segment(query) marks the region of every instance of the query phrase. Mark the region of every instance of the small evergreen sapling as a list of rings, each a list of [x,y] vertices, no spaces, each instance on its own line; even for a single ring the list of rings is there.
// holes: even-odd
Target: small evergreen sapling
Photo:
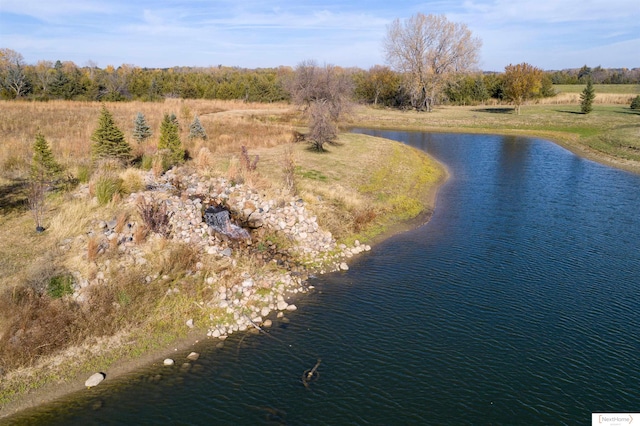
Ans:
[[[182,163],[184,160],[184,156],[185,152],[182,146],[179,133],[179,129],[175,115],[171,115],[165,114],[160,129],[160,139],[158,145],[158,150],[160,151],[167,150],[167,156],[166,157],[167,163],[164,168],[168,168],[174,165]]]
[[[55,159],[51,150],[43,135],[38,132],[33,148],[33,153],[29,177],[28,196],[29,207],[33,215],[36,226],[36,231],[40,232],[44,231],[42,223],[45,207],[46,192],[60,179],[63,168]]]
[[[194,119],[190,126],[189,139],[194,139],[198,138],[203,140],[207,140],[207,135],[205,130],[200,121],[198,116],[195,115]]]
[[[592,105],[595,98],[595,90],[592,83],[591,79],[589,79],[584,90],[583,91],[580,96],[581,102],[581,112],[585,114],[589,114],[592,110]]]
[[[99,119],[98,126],[92,135],[91,139],[93,142],[91,149],[92,159],[96,161],[111,158],[113,158],[125,163],[131,160],[132,156],[132,148],[126,141],[123,133],[116,125],[112,115],[103,104]]]
[[[632,101],[630,105],[630,108],[633,110],[640,110],[640,95],[637,95]]]
[[[134,127],[133,136],[136,141],[140,144],[150,137],[152,136],[152,132],[150,126],[149,126],[143,113],[138,112],[136,117],[134,121]]]

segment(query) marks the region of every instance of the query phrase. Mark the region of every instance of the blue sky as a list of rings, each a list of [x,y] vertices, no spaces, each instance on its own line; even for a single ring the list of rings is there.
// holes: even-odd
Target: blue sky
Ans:
[[[70,60],[81,66],[92,61],[102,68],[108,65],[132,64],[143,67],[206,66],[226,65],[253,68],[286,65],[294,66],[304,60],[312,59],[320,63],[367,68],[376,64],[384,64],[382,41],[388,24],[396,18],[405,19],[418,12],[426,14],[445,14],[450,21],[465,23],[483,43],[480,69],[502,71],[507,64],[526,62],[547,70],[579,67],[583,65],[610,67],[640,67],[640,0],[476,0],[456,1],[434,0],[415,1],[389,0],[312,1],[248,0],[0,0],[0,46],[19,51],[30,65],[40,60]]]

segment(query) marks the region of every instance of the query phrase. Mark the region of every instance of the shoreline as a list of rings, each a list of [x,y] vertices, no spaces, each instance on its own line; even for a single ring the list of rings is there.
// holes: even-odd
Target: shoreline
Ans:
[[[134,358],[124,358],[116,359],[110,367],[104,371],[107,376],[104,380],[115,381],[120,380],[127,375],[162,362],[164,358],[170,357],[174,354],[188,353],[189,349],[197,345],[215,343],[224,341],[208,334],[206,327],[192,330],[185,336],[144,353]],[[84,381],[92,374],[83,372],[61,383],[51,383],[26,393],[0,407],[0,423],[7,421],[10,417],[19,416],[27,410],[34,407],[46,405],[62,398],[78,393],[84,389]],[[448,179],[450,174],[445,165],[437,163],[443,172],[441,178],[430,186],[428,190],[420,199],[426,208],[419,214],[412,219],[390,224],[385,231],[372,238],[368,243],[376,245],[393,236],[425,224],[429,221],[436,206],[437,195],[441,187]],[[303,298],[306,293],[294,292],[287,292],[288,303],[293,303]],[[274,309],[269,313],[268,317],[276,316],[281,311]],[[358,256],[359,252],[343,258],[345,260]],[[336,272],[340,270],[328,268],[326,272]],[[345,252],[351,250],[347,248]]]
[[[162,363],[163,359],[177,353],[187,352],[194,346],[211,340],[210,344],[218,341],[217,337],[208,337],[206,329],[199,329],[190,332],[186,335],[132,359],[116,360],[111,368],[107,369],[107,380],[119,380],[134,372],[158,363]],[[0,423],[7,421],[10,417],[19,415],[26,410],[51,403],[59,399],[81,392],[84,388],[84,382],[89,375],[82,372],[72,379],[61,383],[51,383],[41,388],[31,391],[0,407]],[[559,137],[523,131],[503,132],[490,131],[490,129],[463,129],[462,133],[476,134],[487,133],[502,135],[515,135],[524,137],[539,138],[547,140],[564,148],[579,156],[601,164],[635,173],[640,173],[640,165],[630,163],[626,165],[614,158],[610,158]],[[384,232],[374,237],[369,243],[374,247],[393,236],[424,225],[429,222],[437,205],[437,197],[441,188],[452,176],[446,165],[439,163],[444,173],[441,179],[433,185],[423,199],[424,204],[430,206],[414,218],[404,221],[391,224]],[[422,129],[414,127],[402,130],[444,133],[461,133],[460,131],[454,132],[446,128],[436,128]],[[289,294],[292,303],[305,294]],[[385,129],[384,126],[374,126],[369,125],[365,127]],[[269,316],[277,314],[272,311]]]

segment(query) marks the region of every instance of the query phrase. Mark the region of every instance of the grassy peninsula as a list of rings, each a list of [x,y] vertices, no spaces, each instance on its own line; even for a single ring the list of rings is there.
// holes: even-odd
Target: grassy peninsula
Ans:
[[[89,143],[101,107],[97,103],[52,101],[47,103],[1,102],[0,127],[2,134],[0,193],[0,325],[0,417],[21,406],[26,394],[67,383],[67,390],[77,389],[81,379],[96,371],[117,371],[120,366],[150,360],[144,356],[160,352],[171,343],[203,337],[209,325],[233,320],[228,313],[206,304],[223,290],[235,289],[240,281],[285,273],[294,262],[299,268],[322,268],[327,258],[282,262],[282,257],[295,243],[277,230],[262,228],[249,246],[233,246],[233,256],[206,256],[186,244],[161,237],[141,236],[134,248],[147,255],[142,276],[108,271],[104,265],[119,263],[118,244],[107,245],[100,256],[87,234],[101,221],[140,222],[139,211],[124,202],[130,195],[144,190],[144,163],[116,171],[123,184],[117,195],[105,204],[97,204]],[[185,173],[240,185],[283,208],[299,199],[323,231],[329,231],[339,249],[370,243],[433,209],[437,187],[446,177],[446,169],[421,152],[394,142],[345,132],[323,153],[311,152],[305,143],[291,143],[292,132],[305,126],[297,110],[289,105],[169,99],[158,103],[135,102],[106,104],[128,140],[132,140],[132,123],[137,112],[144,112],[152,129],[158,129],[164,114],[174,113],[184,122],[197,113],[208,134],[207,140],[189,140],[185,125],[180,136],[191,159],[182,167]],[[541,137],[557,142],[580,155],[617,167],[640,173],[640,113],[627,107],[631,94],[599,94],[591,114],[581,114],[577,93],[567,93],[536,104],[524,105],[519,116],[506,105],[442,106],[429,113],[357,107],[346,125],[381,128],[444,132],[494,133]],[[37,233],[26,202],[26,178],[34,137],[38,130],[45,135],[55,156],[78,181],[77,186],[49,194],[44,217],[45,232]],[[103,285],[90,301],[92,309],[66,309],[79,304],[70,293],[47,293],[50,286],[76,285],[68,277],[86,276],[93,280],[107,272],[122,285]],[[140,159],[153,152],[156,136],[133,147]],[[53,345],[33,330],[53,328],[63,337]],[[246,168],[242,146],[256,164],[255,169]],[[92,321],[92,310],[114,322]],[[264,285],[257,292],[266,298],[274,289]],[[195,318],[195,331],[185,326],[185,320]],[[31,332],[40,339],[25,340],[19,337]],[[175,288],[182,290],[177,297],[167,295]],[[185,189],[176,199],[189,199]],[[141,287],[141,279],[150,281]]]

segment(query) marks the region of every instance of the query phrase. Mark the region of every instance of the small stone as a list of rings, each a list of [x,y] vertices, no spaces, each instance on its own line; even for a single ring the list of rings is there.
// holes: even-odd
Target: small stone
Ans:
[[[186,321],[186,323],[187,327],[192,328],[194,327],[194,323],[193,319],[190,319]]]
[[[288,305],[289,307],[288,302],[280,300],[282,301],[278,301],[277,305],[277,309],[281,311],[287,309]]]
[[[193,352],[191,352],[187,357],[188,360],[194,361],[198,360],[199,356],[200,356],[199,353]]]
[[[295,304],[291,304],[286,307],[287,312],[288,311],[293,311],[297,310],[297,306]]]
[[[340,270],[341,270],[345,271],[349,269],[348,265],[344,262],[341,262],[339,266]]]
[[[174,365],[174,360],[172,359],[168,358],[164,360],[163,363],[165,366],[169,366]]]
[[[96,386],[103,381],[106,376],[104,373],[98,372],[100,373],[95,373],[88,378],[85,382],[85,387],[90,388]]]
[[[263,327],[268,328],[272,326],[272,320],[268,319],[263,322]]]
[[[232,252],[231,248],[224,248],[226,249],[222,250],[221,255],[226,257],[230,257],[232,254]]]

